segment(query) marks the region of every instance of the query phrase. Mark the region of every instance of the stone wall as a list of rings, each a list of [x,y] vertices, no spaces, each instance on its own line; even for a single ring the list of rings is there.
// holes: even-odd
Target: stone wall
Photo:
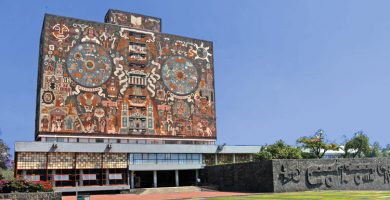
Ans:
[[[285,192],[315,190],[390,190],[390,159],[384,158],[365,158],[363,159],[313,159],[307,160],[303,159],[297,160],[278,160],[236,164],[208,166],[201,172],[202,183],[209,186],[213,186],[222,191],[270,192]]]
[[[275,192],[285,192],[311,190],[390,190],[390,159],[384,158],[366,158],[364,159],[332,159],[310,160],[273,160],[273,187]]]
[[[202,185],[212,186],[217,188],[218,190],[227,191],[238,191],[261,192],[273,192],[272,180],[272,161],[265,161],[263,162],[241,163],[235,164],[231,164],[210,166],[206,166],[201,172],[201,181]]]
[[[0,199],[4,199],[21,200],[60,200],[62,199],[62,195],[61,193],[47,192],[38,192],[36,193],[1,193],[0,195]]]

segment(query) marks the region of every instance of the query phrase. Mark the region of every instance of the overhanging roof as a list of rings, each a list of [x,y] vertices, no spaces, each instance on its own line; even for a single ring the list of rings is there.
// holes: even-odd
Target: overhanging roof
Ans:
[[[219,145],[201,145],[179,144],[115,144],[117,143],[110,144],[112,148],[108,148],[108,143],[67,143],[69,142],[60,143],[56,142],[56,148],[53,148],[53,142],[15,142],[15,151],[19,152],[84,152],[105,153],[103,152],[120,153],[202,153],[206,154],[217,153],[234,153],[238,154],[251,153],[256,153],[260,151],[260,146],[231,146],[227,145],[222,147],[220,151],[217,151]]]

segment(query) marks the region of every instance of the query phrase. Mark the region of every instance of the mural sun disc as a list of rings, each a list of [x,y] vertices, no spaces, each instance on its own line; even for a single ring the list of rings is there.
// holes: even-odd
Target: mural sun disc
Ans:
[[[71,50],[67,60],[67,69],[68,73],[75,82],[83,86],[88,87],[97,87],[101,85],[107,81],[110,77],[112,72],[112,64],[111,59],[109,55],[100,45],[88,43],[83,43],[75,47]]]
[[[165,85],[172,93],[179,95],[187,95],[191,93],[196,90],[199,81],[198,72],[196,68],[190,60],[182,56],[173,56],[168,58],[165,62],[162,67],[162,78]]]

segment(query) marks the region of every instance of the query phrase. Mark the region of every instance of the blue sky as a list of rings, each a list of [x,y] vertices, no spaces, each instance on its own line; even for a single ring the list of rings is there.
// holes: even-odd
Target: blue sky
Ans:
[[[351,137],[353,133],[361,130],[369,135],[371,142],[379,141],[382,146],[390,143],[390,54],[390,1],[354,1],[338,0],[322,1],[252,0],[218,1],[214,0],[174,1],[149,1],[145,0],[109,1],[75,1],[71,0],[63,1],[12,1],[0,0],[0,40],[1,70],[0,127],[2,131],[1,137],[12,147],[15,141],[32,141],[34,137],[36,86],[38,63],[39,37],[45,12],[65,16],[103,22],[106,11],[110,8],[118,9],[162,18],[163,32],[214,41],[218,142],[239,145],[272,143],[279,138],[292,145],[299,136],[312,134],[318,129],[324,129],[330,140],[340,142],[344,140],[343,135]]]

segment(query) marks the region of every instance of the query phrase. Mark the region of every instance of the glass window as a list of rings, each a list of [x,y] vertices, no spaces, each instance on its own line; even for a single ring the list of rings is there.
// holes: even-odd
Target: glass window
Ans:
[[[149,159],[148,156],[148,154],[146,153],[144,153],[142,159],[146,160]]]
[[[84,138],[80,138],[79,141],[81,143],[88,143],[88,139]]]
[[[96,174],[83,174],[82,176],[83,180],[96,180]]]
[[[142,154],[133,154],[133,158],[138,160],[142,159]]]
[[[177,160],[178,158],[178,154],[171,154],[171,159]]]
[[[184,160],[186,159],[186,154],[179,154],[179,159]]]
[[[156,154],[149,154],[149,159],[151,159],[155,160],[156,158]]]
[[[159,153],[158,155],[157,153],[157,159],[162,160],[166,159],[165,158],[165,154],[163,154]]]
[[[77,139],[75,138],[69,138],[69,142],[77,142]]]
[[[112,180],[121,180],[122,178],[122,174],[118,173],[114,174],[109,174],[109,179]]]
[[[55,181],[68,181],[69,179],[69,175],[55,175],[54,178]]]

